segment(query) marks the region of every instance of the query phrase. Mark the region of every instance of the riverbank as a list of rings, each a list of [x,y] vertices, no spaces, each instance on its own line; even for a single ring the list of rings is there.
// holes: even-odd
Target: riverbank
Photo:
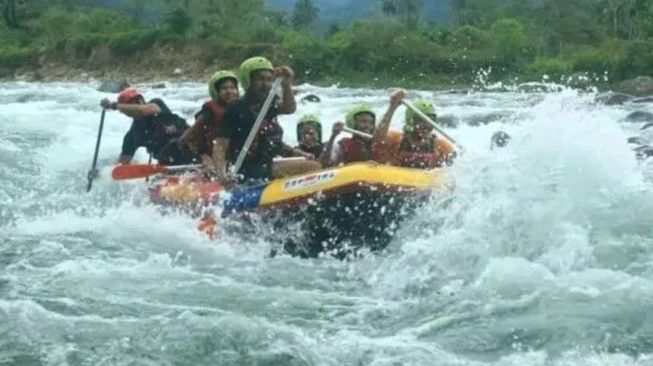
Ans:
[[[239,64],[210,57],[206,49],[193,44],[180,47],[163,45],[136,52],[129,56],[118,56],[108,47],[96,47],[82,54],[73,49],[56,52],[48,52],[32,58],[22,66],[0,68],[0,81],[55,82],[59,81],[89,83],[108,81],[126,81],[131,84],[170,82],[192,82],[203,83],[217,70],[225,68],[235,70]],[[338,74],[316,74],[296,68],[296,84],[308,83],[318,86],[329,86],[382,89],[387,88],[399,88],[440,91],[445,90],[484,90],[486,86],[498,83],[509,86],[516,86],[533,82],[537,83],[541,82],[561,85],[581,89],[597,89],[601,91],[613,90],[636,96],[644,96],[653,95],[653,80],[649,77],[640,77],[629,80],[612,80],[606,75],[598,75],[588,72],[576,72],[558,76],[544,74],[506,73],[495,73],[491,69],[468,73],[452,74],[411,70],[388,72],[366,72],[342,71]],[[520,90],[529,92],[529,86],[522,86]]]
[[[580,72],[565,78],[552,80],[546,77],[527,77],[523,75],[499,77],[477,74],[472,76],[420,73],[416,75],[397,72],[393,74],[349,72],[341,75],[332,75],[319,77],[297,73],[295,79],[296,84],[308,83],[313,85],[326,87],[335,86],[347,88],[370,88],[374,89],[397,88],[439,91],[446,90],[458,90],[485,89],[485,86],[497,83],[508,85],[516,85],[533,82],[549,82],[577,88],[595,87],[601,90],[610,90],[618,87],[617,83],[613,84],[605,81],[583,76]],[[132,62],[92,68],[73,64],[75,63],[47,62],[41,66],[29,68],[18,68],[0,75],[0,81],[53,82],[71,82],[90,83],[108,81],[126,81],[132,84],[170,82],[191,82],[204,83],[216,71],[222,68],[218,62],[208,65],[195,62],[166,62],[155,66]]]
[[[179,60],[179,62],[168,61],[163,65],[147,65],[137,62],[129,62],[107,66],[90,67],[77,65],[70,62],[46,62],[42,65],[37,67],[28,67],[7,71],[0,77],[0,81],[55,82],[61,81],[70,82],[94,82],[110,80],[126,80],[132,84],[160,82],[164,81],[175,82],[196,82],[203,83],[216,71],[224,67],[218,62],[211,64],[205,64]],[[430,90],[471,89],[475,83],[468,78],[458,75],[426,74],[408,75],[398,72],[392,75],[388,74],[360,73],[346,73],[342,75],[332,75],[314,78],[309,75],[296,74],[296,83],[308,83],[319,86],[333,86],[357,88],[387,88],[398,87],[410,89]]]

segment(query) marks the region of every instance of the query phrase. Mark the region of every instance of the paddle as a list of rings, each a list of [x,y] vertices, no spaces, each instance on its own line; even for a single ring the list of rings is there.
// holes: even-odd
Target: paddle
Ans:
[[[169,173],[188,170],[198,169],[203,166],[200,164],[194,164],[186,165],[170,166],[155,164],[130,164],[126,165],[117,165],[112,171],[112,178],[115,180],[122,180],[144,178],[156,174],[165,173]]]
[[[270,107],[272,102],[275,95],[275,91],[281,82],[281,78],[277,78],[274,82],[271,88],[250,132],[238,156],[236,161],[231,170],[233,174],[237,174],[241,167],[245,159],[247,153],[255,137],[262,122]]]
[[[371,139],[373,138],[373,135],[367,133],[354,129],[347,127],[343,127],[343,131],[344,131],[360,136],[364,138]]]
[[[412,110],[419,116],[431,124],[434,128],[437,131],[451,143],[456,146],[457,149],[462,153],[464,150],[463,146],[456,141],[445,132],[444,132],[442,128],[427,115],[422,112],[410,103],[409,101],[403,100],[402,103],[408,108]]]
[[[152,164],[152,160],[153,158],[152,154],[149,154],[149,158],[147,163],[148,165]],[[149,175],[145,177],[145,182],[149,182]]]
[[[91,171],[90,171],[88,176],[87,193],[91,190],[94,177],[91,173],[96,170],[97,161],[103,128],[106,110],[103,108],[101,115],[96,144],[94,154]]]

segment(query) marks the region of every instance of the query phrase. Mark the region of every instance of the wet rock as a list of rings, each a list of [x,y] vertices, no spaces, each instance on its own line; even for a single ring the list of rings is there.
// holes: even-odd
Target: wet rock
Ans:
[[[501,148],[507,146],[511,139],[510,135],[503,131],[496,131],[491,138],[491,145],[490,149],[499,148]]]
[[[30,81],[32,78],[32,74],[30,73],[25,73],[23,74],[16,74],[14,75],[14,79],[18,81]]]
[[[101,92],[112,93],[118,93],[130,86],[129,82],[125,80],[106,80],[108,81],[103,81],[97,89],[97,90]]]
[[[653,97],[646,97],[644,98],[639,98],[632,101],[632,103],[638,103],[636,104],[645,103],[653,103]]]
[[[164,83],[156,83],[158,84],[154,84],[150,87],[153,89],[162,89],[166,88],[166,84]]]
[[[470,90],[464,89],[449,89],[451,90],[446,90],[441,93],[444,94],[448,94],[459,95],[470,94]]]
[[[647,145],[643,145],[638,147],[634,149],[636,156],[639,160],[644,160],[653,157],[653,147]]]
[[[653,127],[653,122],[648,122],[650,123],[646,123],[641,129],[641,130],[645,130],[650,128]]]
[[[43,81],[44,77],[41,72],[37,70],[38,71],[33,72],[32,76],[31,81],[36,82]]]
[[[456,128],[458,125],[458,120],[452,115],[444,115],[442,116],[438,116],[436,121],[441,127],[446,128]]]
[[[308,102],[317,103],[321,102],[321,100],[317,95],[313,94],[309,94],[301,98],[301,102],[304,103]]]
[[[634,137],[629,137],[626,142],[630,144],[641,145],[645,143],[643,138],[638,136],[632,136]]]
[[[634,99],[634,96],[622,93],[609,92],[598,95],[595,99],[596,103],[601,103],[607,105],[621,105],[625,103]]]
[[[484,125],[501,120],[509,116],[511,114],[504,112],[495,112],[487,114],[477,115],[470,116],[466,121],[467,124],[471,126],[477,126]]]
[[[628,80],[623,81],[619,86],[618,90],[621,92],[636,96],[646,96],[653,95],[653,78],[646,76],[639,76],[634,79]]]
[[[533,82],[524,83],[517,86],[516,90],[520,92],[530,93],[545,92],[553,92],[560,91],[564,89],[564,87],[559,85],[543,83]]]
[[[637,111],[630,113],[624,120],[624,122],[640,123],[643,122],[653,122],[653,113],[648,112],[644,111]]]

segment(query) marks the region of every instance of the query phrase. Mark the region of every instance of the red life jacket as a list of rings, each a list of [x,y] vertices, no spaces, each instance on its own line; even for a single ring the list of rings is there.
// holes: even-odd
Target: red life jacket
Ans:
[[[202,123],[202,137],[200,147],[199,145],[200,154],[210,154],[213,144],[213,142],[217,137],[218,128],[223,122],[225,111],[225,107],[213,99],[204,103],[200,112],[195,115],[197,123]],[[212,116],[212,120],[206,120],[202,117],[208,115]]]
[[[370,160],[370,146],[369,142],[358,139],[352,138],[344,138],[339,141],[340,151],[342,159],[341,163],[342,162],[347,164],[349,163],[365,161]]]
[[[406,167],[419,168],[431,168],[442,167],[450,156],[453,151],[452,147],[445,141],[432,136],[428,140],[417,141],[413,140],[405,134],[399,149],[399,165]]]

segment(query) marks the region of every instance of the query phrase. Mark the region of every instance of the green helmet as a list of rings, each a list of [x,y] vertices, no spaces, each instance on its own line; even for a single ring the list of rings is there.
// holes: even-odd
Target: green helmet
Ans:
[[[301,141],[301,130],[304,125],[311,125],[317,130],[318,137],[321,141],[322,134],[322,130],[321,121],[316,115],[310,114],[306,114],[301,117],[298,121],[297,128],[297,141]]]
[[[298,125],[301,125],[305,123],[311,122],[316,123],[321,125],[321,120],[316,115],[310,114],[305,114],[297,121]]]
[[[268,70],[272,71],[273,67],[272,63],[267,59],[263,57],[253,57],[246,60],[241,64],[239,72],[243,88],[247,89],[250,87],[251,77],[251,73],[255,71],[262,70]]]
[[[213,74],[208,83],[209,93],[212,100],[217,100],[219,92],[217,84],[221,81],[225,79],[233,79],[236,83],[236,88],[238,85],[238,78],[233,72],[224,70],[220,70]]]
[[[417,100],[411,104],[417,109],[423,113],[430,117],[432,116],[436,116],[436,109],[434,104],[426,100]],[[411,108],[407,108],[405,114],[405,125],[413,125],[414,119],[417,115]]]
[[[435,105],[429,101],[421,99],[414,102],[411,104],[417,109],[428,116],[433,118],[433,119],[437,118]],[[414,123],[414,119],[417,115],[411,108],[407,108],[405,114],[405,119],[404,130],[410,130]]]
[[[355,117],[360,114],[365,113],[371,114],[375,120],[376,116],[372,109],[367,105],[365,104],[360,104],[362,105],[358,105],[353,108],[347,113],[345,123],[346,121],[346,126],[350,128],[355,128]]]

